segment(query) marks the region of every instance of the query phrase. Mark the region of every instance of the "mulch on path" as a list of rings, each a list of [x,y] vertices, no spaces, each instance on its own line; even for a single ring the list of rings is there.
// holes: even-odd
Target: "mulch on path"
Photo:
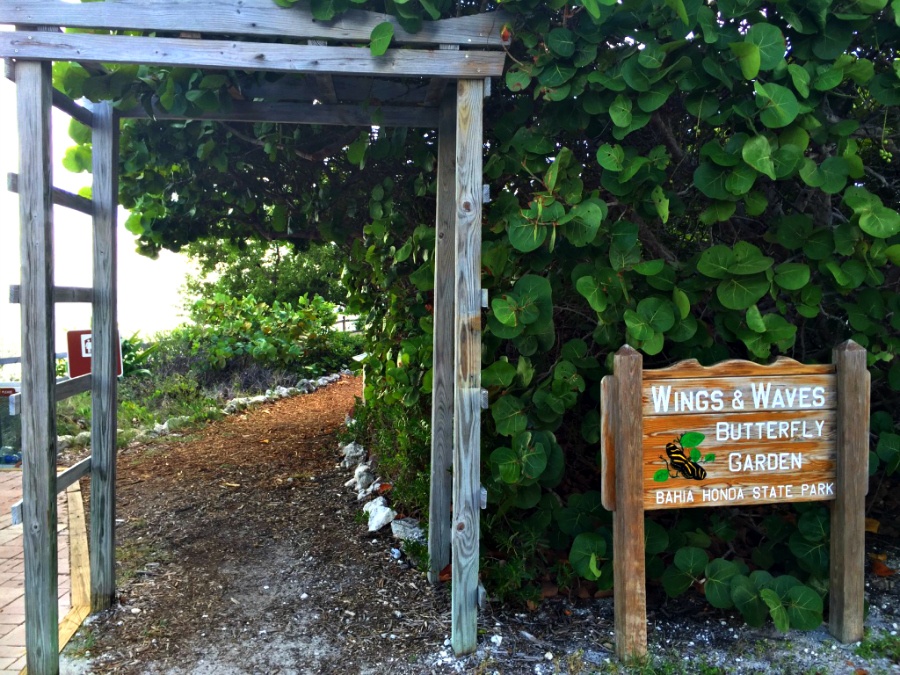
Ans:
[[[456,660],[450,648],[450,588],[431,586],[420,571],[390,553],[398,544],[387,529],[369,534],[355,494],[343,485],[350,473],[338,467],[338,433],[361,392],[360,378],[345,378],[314,393],[263,405],[214,423],[182,439],[169,437],[121,451],[118,466],[118,605],[90,620],[65,651],[62,673],[122,673],[218,675],[327,673],[356,674],[492,673],[519,674],[618,672],[613,654],[612,598],[552,597],[533,611],[489,605],[479,612],[479,646],[477,654]],[[657,597],[647,605],[650,653],[667,657],[666,672],[730,673],[818,673],[889,672],[896,666],[881,658],[861,658],[852,646],[836,645],[824,628],[780,634],[770,625],[749,629],[735,612],[720,612],[694,595],[672,600]],[[896,630],[900,614],[900,585],[869,572],[866,590],[872,608],[866,623],[877,630]],[[889,550],[885,561],[895,569],[900,563],[900,549],[878,536],[868,547]]]

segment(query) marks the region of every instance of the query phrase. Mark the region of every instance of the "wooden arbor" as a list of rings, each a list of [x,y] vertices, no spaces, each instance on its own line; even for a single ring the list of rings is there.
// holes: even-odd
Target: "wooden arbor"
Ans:
[[[51,103],[77,114],[89,114],[51,88],[49,61],[76,61],[94,68],[111,63],[283,72],[292,86],[255,96],[256,102],[237,102],[229,113],[203,115],[203,119],[373,126],[407,126],[439,129],[432,444],[432,482],[429,545],[432,581],[452,557],[452,644],[457,655],[475,650],[479,530],[481,292],[482,109],[490,78],[501,76],[505,58],[500,37],[505,18],[497,12],[425,23],[421,31],[412,35],[395,23],[393,44],[405,46],[374,58],[366,47],[373,27],[391,17],[353,10],[330,22],[315,21],[306,8],[280,9],[270,0],[121,0],[74,4],[56,0],[0,0],[0,23],[16,25],[14,32],[0,32],[0,57],[15,60],[20,126],[20,169],[18,181],[22,235],[23,388],[22,392],[25,505],[27,669],[37,675],[57,673],[55,402],[60,393],[54,379],[53,305],[67,294],[53,284],[52,203],[65,201],[52,187],[49,133]],[[115,382],[112,367],[106,368],[115,341],[115,237],[117,114],[106,104],[94,110],[95,131],[104,129],[94,142],[95,289],[85,291],[94,301],[95,416],[105,431],[96,431],[92,463],[92,609],[106,608],[114,599],[115,419]],[[115,34],[123,30],[182,35],[191,37],[138,37]],[[59,27],[100,29],[98,34],[59,32]],[[446,82],[456,81],[456,94],[443,95]],[[159,110],[158,118],[175,118]]]

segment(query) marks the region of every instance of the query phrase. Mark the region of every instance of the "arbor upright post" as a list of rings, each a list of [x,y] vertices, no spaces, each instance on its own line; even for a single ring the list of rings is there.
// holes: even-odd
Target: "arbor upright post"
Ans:
[[[118,202],[118,117],[110,102],[103,102],[94,108],[92,141],[93,149],[93,289],[92,422],[90,562],[91,576],[91,608],[93,612],[108,608],[115,599],[115,508],[117,389],[117,356],[119,351],[117,328],[117,251],[116,218]]]
[[[456,655],[471,653],[476,649],[479,557],[481,389],[481,243],[483,114],[484,80],[459,80],[457,84],[455,203],[456,235],[455,280],[456,298],[455,345],[455,408],[453,473],[452,566],[452,619],[451,642]]]
[[[456,294],[455,274],[456,232],[455,168],[456,164],[456,96],[454,92],[443,100],[439,115],[437,175],[437,201],[435,259],[432,403],[430,500],[429,505],[429,580],[433,583],[438,582],[440,572],[450,561],[451,539],[451,497],[454,435],[454,337]]]
[[[21,434],[23,454],[23,528],[25,579],[26,662],[28,671],[40,675],[58,674],[57,519],[56,494],[56,429],[54,323],[54,296],[51,143],[50,126],[52,95],[50,62],[18,61],[15,67],[20,148],[19,163],[19,194],[21,237],[21,257],[22,397]]]

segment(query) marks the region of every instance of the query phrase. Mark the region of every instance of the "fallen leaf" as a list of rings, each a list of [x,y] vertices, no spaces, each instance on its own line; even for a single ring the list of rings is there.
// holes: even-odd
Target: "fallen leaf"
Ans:
[[[868,675],[869,671],[863,668],[858,668],[854,670],[854,675]]]
[[[381,483],[378,487],[378,492],[382,495],[387,493],[391,491],[393,487],[391,483]]]
[[[439,573],[439,582],[447,582],[451,580],[452,576],[452,564],[447,564]]]
[[[542,583],[541,594],[542,598],[551,598],[557,596],[559,592],[558,585],[547,582]]]
[[[531,600],[527,600],[526,602],[526,606],[529,611],[536,611],[536,610],[538,606],[536,603]]]
[[[258,441],[261,443],[267,444],[271,442],[270,441],[269,439],[265,439]]]
[[[879,560],[872,560],[872,571],[878,576],[882,577],[886,577],[893,576],[897,571],[889,567],[884,563]]]
[[[877,534],[880,526],[880,522],[876,519],[870,518],[865,518],[865,531],[870,533]]]
[[[871,559],[875,560],[886,561],[887,559],[887,554],[885,553],[869,553],[868,555]]]

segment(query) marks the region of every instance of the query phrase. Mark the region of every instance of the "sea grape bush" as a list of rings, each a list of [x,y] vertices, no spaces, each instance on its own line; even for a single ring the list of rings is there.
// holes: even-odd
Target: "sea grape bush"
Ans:
[[[543,578],[608,588],[612,580],[609,516],[600,505],[596,455],[600,431],[599,388],[613,352],[626,342],[643,352],[647,368],[693,357],[707,364],[730,356],[764,361],[781,353],[805,362],[827,362],[834,345],[850,337],[868,349],[873,395],[871,471],[895,482],[900,466],[900,359],[900,235],[898,151],[900,132],[900,4],[886,0],[711,0],[576,0],[570,3],[508,0],[509,64],[503,83],[485,103],[485,174],[494,198],[484,209],[482,285],[491,293],[483,333],[483,380],[491,406],[483,418],[483,478],[489,497],[483,546],[486,580],[497,593],[534,600]],[[340,243],[347,258],[348,311],[362,315],[367,332],[367,398],[413,409],[430,393],[433,286],[435,134],[394,129],[341,132],[264,124],[224,127],[201,121],[166,127],[151,121],[124,127],[121,199],[134,212],[128,224],[148,253],[207,237],[240,238],[259,232],[282,239],[314,234]],[[751,624],[771,618],[779,628],[811,626],[821,620],[828,556],[821,507],[798,506],[792,511],[777,509],[654,514],[648,522],[648,574],[673,596],[697,587],[717,607],[736,607]],[[227,106],[234,93],[260,91],[278,76],[134,68],[100,76],[74,66],[57,66],[55,80],[73,96],[113,96],[124,106],[144,104],[182,113]],[[390,11],[408,31],[428,20],[478,10],[479,6],[440,0],[379,3],[313,0],[309,6],[278,0],[326,22],[352,6]],[[83,139],[69,162],[85,164]]]
[[[329,329],[335,322],[334,306],[317,296],[311,300],[305,296],[300,296],[295,307],[292,303],[276,301],[271,305],[257,301],[252,295],[238,298],[217,293],[212,297],[199,298],[190,310],[194,325],[192,350],[203,354],[210,368],[222,369],[230,360],[246,356],[264,365],[291,370],[300,368],[310,352],[320,349],[329,337]]]

